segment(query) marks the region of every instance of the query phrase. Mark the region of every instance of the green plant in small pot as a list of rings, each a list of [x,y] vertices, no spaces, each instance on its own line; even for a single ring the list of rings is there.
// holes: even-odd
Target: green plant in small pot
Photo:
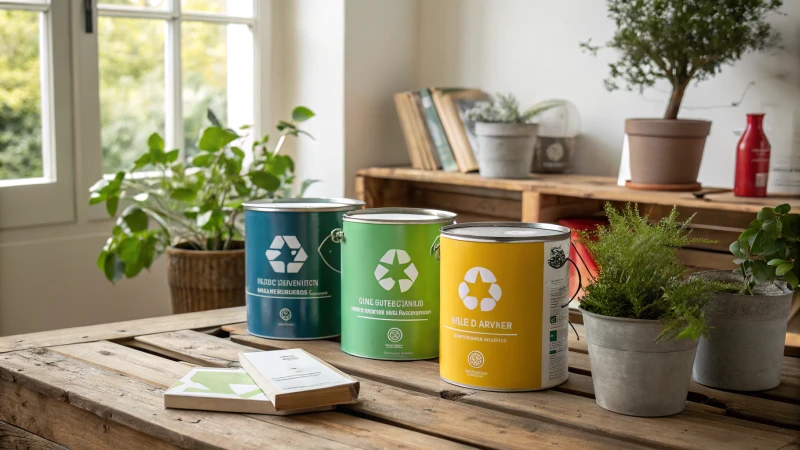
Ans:
[[[792,213],[790,205],[783,204],[773,208],[763,208],[749,226],[730,247],[739,268],[734,271],[714,271],[698,273],[694,277],[735,283],[736,288],[714,293],[705,310],[705,317],[710,329],[700,341],[693,372],[695,380],[701,384],[716,388],[744,391],[754,391],[770,389],[780,385],[786,330],[794,291],[797,287],[800,276],[800,215]]]
[[[520,111],[519,102],[512,94],[498,94],[493,102],[480,102],[466,113],[467,120],[475,122],[475,132],[478,142],[478,162],[480,175],[489,178],[527,178],[532,164],[537,137],[538,125],[533,122],[537,115],[562,103],[558,100],[539,103],[524,111]]]
[[[294,180],[294,164],[291,157],[278,153],[287,136],[309,135],[297,126],[315,115],[306,107],[298,107],[293,110],[291,121],[280,121],[277,127],[281,135],[274,151],[267,147],[269,136],[254,140],[248,153],[238,146],[246,137],[221,125],[210,110],[207,116],[213,125],[203,130],[198,143],[199,153],[190,159],[190,164],[179,162],[179,149],[166,151],[163,138],[154,132],[148,139],[148,150],[139,157],[130,168],[100,180],[90,188],[90,205],[104,203],[110,217],[116,217],[121,204],[125,206],[119,215],[108,239],[97,260],[98,267],[113,284],[123,278],[132,278],[151,265],[163,253],[167,253],[167,271],[174,313],[208,310],[245,304],[245,264],[243,240],[243,202],[254,199],[291,197]],[[306,180],[299,187],[299,197],[314,180]]]
[[[717,0],[667,0],[647,1],[607,0],[609,16],[615,23],[617,30],[605,46],[617,51],[620,59],[609,64],[610,76],[605,82],[608,91],[618,89],[621,83],[628,91],[649,89],[659,82],[670,83],[671,92],[663,118],[626,119],[625,130],[629,141],[631,178],[629,187],[681,190],[695,190],[706,138],[710,132],[712,122],[704,120],[677,119],[689,83],[704,81],[716,75],[726,66],[733,64],[749,51],[765,51],[777,45],[780,36],[766,19],[781,7],[782,0],[753,0],[721,2]],[[591,45],[591,40],[580,45],[594,55],[600,47]]]
[[[585,326],[596,401],[601,407],[617,413],[648,417],[665,416],[681,412],[685,406],[698,337],[706,331],[702,309],[714,291],[725,288],[723,283],[700,278],[686,279],[688,269],[678,261],[678,248],[707,240],[689,238],[688,220],[680,223],[676,209],[660,221],[652,223],[629,204],[619,212],[607,203],[604,209],[610,223],[590,233],[583,233],[580,239],[598,265],[598,275],[586,287],[580,306]]]

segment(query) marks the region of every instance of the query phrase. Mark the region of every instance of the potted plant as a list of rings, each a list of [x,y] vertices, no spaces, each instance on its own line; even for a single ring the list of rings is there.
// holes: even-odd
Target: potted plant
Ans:
[[[711,122],[703,120],[677,119],[687,89],[691,81],[703,81],[719,73],[724,66],[733,64],[749,51],[763,51],[776,45],[780,36],[766,20],[767,16],[780,8],[782,0],[756,0],[725,2],[714,0],[696,0],[689,2],[681,0],[646,1],[608,0],[609,17],[615,22],[617,30],[606,46],[618,51],[620,59],[610,64],[610,77],[604,81],[608,90],[616,90],[620,80],[626,89],[643,91],[662,79],[671,85],[671,93],[663,118],[627,119],[624,127],[629,139],[631,180],[629,186],[648,189],[692,190],[698,188],[697,179],[706,138],[710,132]],[[591,40],[580,45],[594,55],[599,47],[591,46]]]
[[[129,169],[101,179],[90,188],[90,205],[104,203],[110,217],[116,217],[120,203],[128,204],[119,215],[108,239],[97,260],[97,265],[112,284],[124,277],[132,278],[151,266],[154,260],[166,251],[168,277],[174,313],[206,310],[245,304],[245,263],[243,242],[242,203],[247,200],[291,196],[294,167],[292,158],[278,153],[286,137],[306,133],[297,126],[315,114],[305,106],[293,109],[292,121],[280,121],[277,128],[282,135],[274,151],[267,148],[268,136],[253,141],[248,159],[245,151],[236,144],[244,139],[240,134],[221,125],[210,110],[208,116],[213,125],[203,130],[198,143],[199,153],[191,159],[189,165],[179,161],[179,149],[166,151],[163,138],[154,132],[148,139],[148,149]],[[300,195],[313,181],[308,179],[301,186]]]
[[[790,205],[783,204],[773,208],[763,208],[750,225],[730,247],[739,268],[735,271],[714,271],[695,274],[695,277],[736,283],[737,288],[714,293],[705,310],[705,317],[710,329],[700,340],[693,372],[695,380],[701,384],[716,388],[744,391],[770,390],[780,384],[787,322],[791,307],[793,290],[797,288],[800,269],[800,215],[792,213]]]
[[[537,115],[561,103],[557,100],[540,103],[523,112],[519,111],[519,101],[511,94],[506,95],[498,94],[494,102],[480,102],[466,113],[466,119],[475,123],[475,133],[478,143],[478,163],[480,176],[491,178],[527,178],[532,164],[537,135],[538,125],[531,122]]]
[[[684,222],[677,221],[678,212],[674,207],[670,215],[653,224],[629,204],[619,212],[607,203],[605,209],[609,223],[590,233],[583,233],[580,238],[597,264],[600,273],[585,289],[585,294],[579,307],[583,314],[596,400],[601,407],[617,413],[648,417],[665,416],[681,412],[685,406],[698,337],[706,330],[702,309],[713,291],[725,288],[722,283],[702,278],[684,279],[688,269],[678,261],[677,252],[680,247],[705,240],[689,238],[687,226],[691,219]]]

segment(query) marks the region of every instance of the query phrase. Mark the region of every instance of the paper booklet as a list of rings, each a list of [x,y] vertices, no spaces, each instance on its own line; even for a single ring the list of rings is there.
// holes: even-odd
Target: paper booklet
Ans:
[[[306,412],[331,410],[330,406],[318,408],[282,411],[276,411],[269,399],[255,383],[244,369],[210,368],[195,368],[177,382],[164,393],[164,404],[166,408],[189,409],[230,412],[281,415],[294,414]]]
[[[277,411],[353,403],[357,402],[360,382],[301,349],[291,349],[257,352],[239,353],[240,363],[270,400]]]

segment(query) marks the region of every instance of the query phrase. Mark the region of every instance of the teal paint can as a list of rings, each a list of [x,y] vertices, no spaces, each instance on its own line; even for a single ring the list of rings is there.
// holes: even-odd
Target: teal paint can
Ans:
[[[245,240],[247,329],[250,334],[267,338],[293,340],[317,339],[340,335],[340,296],[341,290],[340,263],[340,246],[330,241],[331,232],[341,228],[343,214],[361,208],[364,202],[348,199],[301,198],[297,199],[278,199],[245,203]]]
[[[439,352],[439,261],[431,254],[431,250],[440,233],[442,227],[454,223],[457,214],[444,211],[408,208],[376,208],[349,212],[344,215],[343,231],[338,237],[342,246],[342,291],[341,314],[342,326],[341,347],[344,352],[359,357],[387,360],[415,360],[435,358]]]

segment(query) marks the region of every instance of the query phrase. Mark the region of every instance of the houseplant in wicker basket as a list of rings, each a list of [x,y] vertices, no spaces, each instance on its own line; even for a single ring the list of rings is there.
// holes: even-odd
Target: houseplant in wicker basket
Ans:
[[[104,203],[109,216],[117,218],[110,237],[100,253],[96,264],[112,284],[125,277],[131,279],[150,266],[163,253],[167,254],[168,282],[170,287],[173,313],[197,311],[245,305],[245,263],[243,243],[242,203],[248,200],[291,196],[294,179],[294,164],[292,158],[278,153],[287,136],[309,135],[297,126],[315,114],[304,106],[293,109],[292,121],[280,121],[277,128],[281,135],[274,151],[267,147],[269,136],[253,140],[249,156],[238,145],[245,139],[244,130],[235,131],[222,126],[210,111],[208,116],[213,125],[203,130],[198,145],[200,152],[186,163],[179,161],[179,149],[166,151],[163,138],[154,132],[148,139],[148,148],[129,169],[101,179],[90,188],[90,204]],[[299,196],[314,180],[306,180],[300,187]]]

